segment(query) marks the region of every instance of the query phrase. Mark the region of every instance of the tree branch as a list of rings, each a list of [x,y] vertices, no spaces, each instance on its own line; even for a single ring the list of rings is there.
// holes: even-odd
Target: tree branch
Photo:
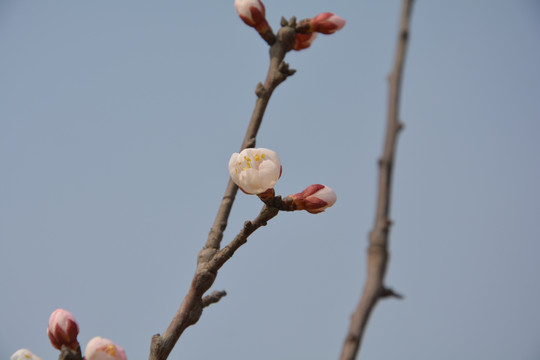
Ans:
[[[163,335],[157,334],[152,337],[151,348],[149,360],[165,360],[170,353],[183,332],[186,328],[196,323],[202,314],[203,308],[211,303],[215,302],[225,294],[223,293],[213,297],[210,295],[203,299],[203,295],[212,285],[217,275],[218,270],[222,267],[227,260],[231,258],[235,251],[241,246],[247,242],[247,238],[261,226],[265,226],[267,222],[278,214],[280,209],[269,207],[265,204],[258,216],[252,221],[246,221],[242,229],[230,244],[218,251],[213,253],[211,257],[207,258],[208,254],[203,250],[199,256],[199,262],[189,290],[180,307],[168,328]]]
[[[198,255],[196,271],[189,290],[167,330],[162,335],[157,334],[152,337],[149,360],[166,360],[184,330],[198,321],[205,306],[209,305],[209,297],[203,298],[204,294],[214,283],[218,270],[234,253],[237,249],[247,241],[247,237],[260,227],[266,225],[266,221],[277,215],[279,209],[269,207],[265,205],[257,218],[252,222],[246,222],[243,229],[228,246],[220,251],[220,246],[230,213],[238,188],[230,179],[205,245]],[[275,88],[295,72],[283,61],[287,52],[293,49],[296,36],[296,21],[294,17],[288,22],[282,20],[282,26],[277,35],[276,40],[270,48],[270,64],[264,85],[259,83],[256,89],[257,100],[243,141],[240,150],[256,146],[256,136],[260,127],[268,102]]]
[[[392,173],[398,134],[403,125],[398,120],[402,76],[409,31],[409,25],[413,0],[404,0],[402,9],[397,47],[393,69],[389,77],[389,102],[385,142],[382,156],[379,161],[379,177],[377,207],[374,225],[369,237],[369,244],[367,252],[367,277],[364,289],[359,303],[351,319],[349,330],[342,349],[341,360],[355,360],[371,313],[379,299],[391,296],[402,297],[384,286],[384,279],[388,262],[388,243],[391,221],[389,217],[391,201],[391,191]]]
[[[293,48],[295,41],[296,33],[294,29],[296,24],[294,18],[279,30],[277,40],[270,48],[270,62],[269,67],[264,85],[259,83],[256,89],[257,100],[243,141],[240,150],[255,147],[256,143],[256,137],[261,124],[268,103],[275,88],[293,74],[295,70],[289,69],[288,65],[283,61],[287,52]],[[223,234],[226,228],[228,219],[238,188],[229,178],[227,187],[214,222],[211,228],[205,247],[209,249],[219,249]]]

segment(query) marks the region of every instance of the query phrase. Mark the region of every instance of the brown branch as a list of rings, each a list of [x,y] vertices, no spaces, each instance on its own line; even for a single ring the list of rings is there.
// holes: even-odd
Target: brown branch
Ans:
[[[392,72],[389,77],[389,103],[385,141],[382,156],[379,161],[379,177],[377,207],[374,225],[369,237],[369,244],[367,252],[367,277],[364,289],[359,303],[351,319],[349,330],[342,349],[341,360],[355,360],[371,313],[379,299],[391,296],[398,297],[402,296],[384,286],[384,279],[388,262],[388,242],[391,223],[389,216],[391,201],[391,191],[392,173],[398,134],[403,125],[398,120],[402,76],[409,31],[409,25],[413,0],[404,0],[402,9],[399,33],[394,65]]]
[[[167,358],[180,336],[186,328],[196,323],[199,319],[205,306],[205,298],[208,306],[210,301],[208,297],[203,298],[204,293],[211,287],[217,275],[217,272],[239,247],[246,243],[249,236],[261,226],[265,226],[267,222],[278,214],[279,210],[265,205],[264,206],[258,216],[252,221],[246,221],[242,229],[230,244],[222,249],[215,251],[209,259],[208,254],[203,251],[199,254],[199,260],[196,271],[189,290],[180,307],[168,328],[163,335],[156,334],[152,338],[149,360],[163,360]]]
[[[296,33],[294,29],[296,25],[294,17],[290,22],[283,26],[278,33],[277,40],[270,48],[270,62],[269,67],[264,85],[259,83],[256,89],[257,100],[243,141],[240,150],[255,147],[256,143],[256,137],[261,124],[268,103],[273,92],[278,85],[285,81],[288,76],[294,74],[294,70],[289,69],[288,65],[283,61],[287,52],[293,48],[295,41]],[[211,228],[205,247],[209,249],[219,249],[223,234],[227,225],[228,219],[238,188],[229,178],[227,187],[214,222]]]
[[[265,206],[257,218],[252,222],[246,222],[243,229],[228,246],[220,250],[220,246],[230,213],[238,188],[230,179],[205,245],[198,255],[197,266],[190,288],[169,326],[163,335],[157,334],[152,337],[149,360],[166,360],[184,330],[198,321],[205,306],[203,295],[211,287],[215,280],[218,270],[233,254],[237,249],[247,241],[247,237],[261,226],[265,226],[267,221],[278,214],[279,210]],[[268,102],[275,88],[295,72],[283,61],[287,52],[293,49],[296,36],[296,20],[294,16],[289,22],[283,21],[275,41],[270,48],[270,64],[264,85],[259,83],[256,89],[257,100],[243,141],[240,150],[256,146],[256,136],[260,127]]]

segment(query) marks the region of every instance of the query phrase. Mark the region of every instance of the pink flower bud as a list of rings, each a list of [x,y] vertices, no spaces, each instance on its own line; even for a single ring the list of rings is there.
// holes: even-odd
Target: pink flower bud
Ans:
[[[311,33],[307,34],[297,33],[294,48],[294,50],[298,51],[301,50],[308,48],[318,35],[317,33]]]
[[[265,8],[263,3],[259,0],[235,0],[234,5],[237,12],[240,17],[247,25],[255,28],[260,34],[264,34],[266,32],[270,29],[265,16]]]
[[[337,197],[334,191],[329,187],[319,184],[315,184],[308,187],[300,193],[288,196],[288,198],[292,198],[296,210],[305,210],[314,214],[322,212],[327,208],[332,206],[337,201]]]
[[[327,12],[319,14],[311,19],[311,27],[312,31],[313,31],[325,34],[332,34],[337,31],[341,29],[345,26],[346,21],[342,18],[332,13]]]
[[[79,344],[77,338],[79,331],[78,325],[73,315],[69,312],[63,309],[57,309],[50,316],[47,332],[50,341],[54,348],[61,350],[62,344],[75,351],[79,348]]]
[[[118,345],[107,339],[98,336],[91,339],[87,345],[85,351],[85,360],[127,360],[124,349]]]

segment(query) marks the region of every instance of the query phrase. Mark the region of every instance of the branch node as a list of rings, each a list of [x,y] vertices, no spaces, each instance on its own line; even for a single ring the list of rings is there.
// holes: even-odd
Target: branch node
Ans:
[[[244,224],[244,230],[247,231],[251,230],[251,229],[253,225],[254,224],[250,221],[246,221]]]
[[[256,87],[255,92],[256,96],[260,98],[265,96],[267,93],[266,89],[262,83],[260,82],[259,82]]]

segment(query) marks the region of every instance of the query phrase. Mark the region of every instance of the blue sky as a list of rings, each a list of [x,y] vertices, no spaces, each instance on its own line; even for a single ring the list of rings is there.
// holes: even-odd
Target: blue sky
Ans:
[[[58,357],[44,332],[51,312],[60,306],[72,312],[79,321],[81,346],[99,334],[123,346],[129,359],[147,358],[151,335],[164,331],[190,285],[197,254],[205,242],[228,179],[227,164],[231,153],[238,150],[255,101],[254,86],[265,78],[268,60],[266,44],[236,16],[232,1],[196,2],[2,0],[0,4],[0,250],[0,358],[7,359],[16,349],[27,347],[46,360]],[[416,1],[403,87],[401,117],[406,126],[399,139],[392,205],[391,260],[386,282],[406,299],[381,301],[372,315],[360,359],[539,359],[540,351],[539,272],[540,161],[540,4],[533,0]],[[277,151],[283,163],[283,174],[275,189],[279,195],[293,194],[314,183],[324,183],[337,191],[338,203],[323,214],[283,213],[254,234],[221,271],[213,288],[227,290],[228,296],[206,310],[198,324],[185,332],[170,359],[336,359],[365,278],[365,249],[375,206],[376,160],[381,151],[387,100],[387,76],[393,62],[400,1],[275,1],[266,3],[268,21],[276,30],[281,16],[310,17],[327,10],[346,18],[346,28],[331,36],[319,36],[310,49],[287,55],[287,60],[298,72],[275,90],[258,137],[258,145]],[[223,243],[230,241],[245,221],[256,216],[261,205],[256,197],[238,194]]]

